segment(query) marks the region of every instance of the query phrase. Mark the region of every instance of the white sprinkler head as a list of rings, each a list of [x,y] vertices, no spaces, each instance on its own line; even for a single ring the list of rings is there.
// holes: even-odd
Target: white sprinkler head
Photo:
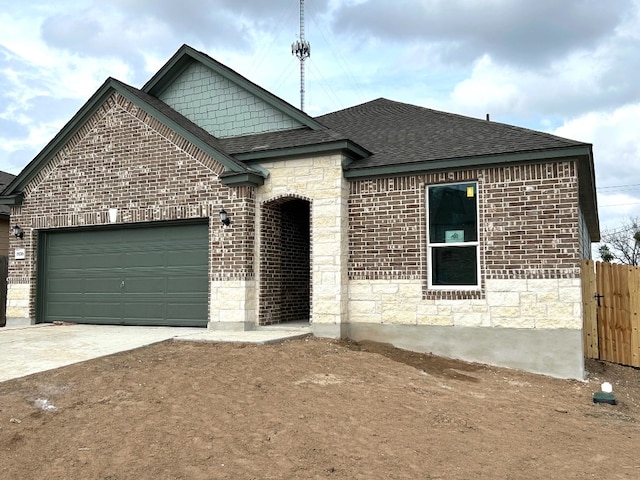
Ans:
[[[604,382],[603,384],[602,382],[601,388],[602,392],[607,393],[611,393],[613,390],[612,385],[608,382]]]

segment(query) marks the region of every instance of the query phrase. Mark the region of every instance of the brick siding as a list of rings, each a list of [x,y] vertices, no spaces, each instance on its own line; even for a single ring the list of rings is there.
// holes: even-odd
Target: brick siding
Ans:
[[[576,164],[572,161],[434,173],[405,177],[350,181],[349,212],[349,279],[354,280],[398,279],[407,280],[420,279],[424,285],[423,294],[425,298],[481,298],[484,289],[475,292],[427,290],[426,222],[426,185],[474,181],[478,182],[481,254],[481,277],[483,282],[488,279],[533,278],[579,278],[579,239],[578,190]]]
[[[25,188],[25,196],[22,206],[12,207],[12,220],[23,228],[25,235],[23,240],[11,238],[11,248],[26,248],[26,259],[21,261],[11,260],[9,272],[9,283],[31,285],[30,316],[34,315],[36,261],[38,229],[108,224],[108,208],[118,208],[118,223],[145,222],[210,217],[210,278],[253,279],[255,192],[249,187],[226,188],[218,179],[223,167],[212,158],[118,94],[113,94]],[[217,212],[223,207],[228,211],[232,221],[231,228],[222,228]]]

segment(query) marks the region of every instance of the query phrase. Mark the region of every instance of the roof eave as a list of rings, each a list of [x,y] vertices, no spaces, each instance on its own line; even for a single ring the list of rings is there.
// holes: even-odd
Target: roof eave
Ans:
[[[579,162],[578,166],[580,203],[582,208],[582,212],[586,220],[591,242],[598,242],[601,240],[596,190],[596,183],[592,147],[589,145],[589,153],[583,157],[583,161]]]
[[[589,155],[591,147],[586,144],[582,146],[566,147],[561,149],[553,149],[493,155],[458,157],[401,164],[358,168],[357,163],[345,170],[345,177],[350,179],[400,175],[433,171],[466,168],[472,168],[483,166],[536,161],[574,157],[578,156]]]
[[[10,205],[8,206],[17,205],[21,205],[23,200],[23,193],[20,192],[20,193],[9,195],[0,196],[0,205]]]
[[[230,187],[245,186],[251,186],[258,187],[264,184],[264,176],[254,172],[224,172],[220,177],[221,182],[225,185]]]
[[[302,146],[290,147],[268,150],[240,153],[233,156],[238,160],[244,162],[248,162],[295,156],[308,156],[316,154],[322,154],[334,152],[339,152],[343,154],[348,158],[347,163],[352,159],[365,158],[370,156],[370,152],[353,142],[346,140],[336,141]]]

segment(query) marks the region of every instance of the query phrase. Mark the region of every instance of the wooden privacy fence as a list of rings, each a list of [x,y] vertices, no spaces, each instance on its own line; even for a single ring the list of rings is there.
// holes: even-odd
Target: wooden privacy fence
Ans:
[[[582,260],[582,281],[584,349],[587,357],[640,368],[640,267]]]

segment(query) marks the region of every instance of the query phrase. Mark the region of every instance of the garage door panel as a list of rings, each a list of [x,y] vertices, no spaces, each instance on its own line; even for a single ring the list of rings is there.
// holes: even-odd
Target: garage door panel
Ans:
[[[63,231],[43,232],[45,273],[38,279],[44,284],[38,293],[43,295],[41,320],[46,322],[60,320],[105,324],[206,326],[208,314],[208,224],[179,224],[167,223],[134,228],[117,228],[105,230]]]
[[[167,307],[167,315],[171,318],[183,320],[200,318],[207,315],[207,311],[200,306],[195,304],[177,301],[175,302],[168,302]]]
[[[208,292],[208,285],[198,282],[192,281],[192,277],[184,275],[178,276],[171,276],[167,278],[167,286],[169,290],[174,292],[181,293],[188,293],[192,292],[198,294],[204,293],[207,294]]]
[[[166,278],[159,276],[147,277],[127,277],[124,288],[127,294],[133,295],[143,293],[152,295],[156,293],[161,296],[166,290]]]
[[[85,287],[85,280],[81,278],[74,277],[72,278],[57,278],[50,282],[49,295],[62,294],[67,293],[70,289],[76,291],[82,291]]]

